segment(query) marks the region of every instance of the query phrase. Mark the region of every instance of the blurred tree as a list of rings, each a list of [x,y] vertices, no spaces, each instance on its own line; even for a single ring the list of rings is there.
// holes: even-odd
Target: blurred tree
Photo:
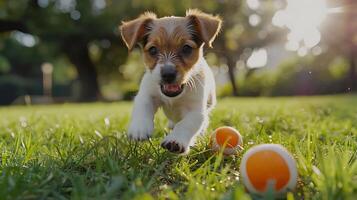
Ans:
[[[126,51],[117,33],[117,27],[124,12],[130,5],[130,1],[120,1],[88,0],[82,1],[70,0],[66,1],[62,0],[21,0],[17,1],[2,1],[0,8],[0,32],[16,30],[39,37],[38,44],[44,46],[49,45],[54,49],[53,54],[56,58],[61,55],[65,55],[72,64],[76,67],[78,74],[81,87],[79,96],[81,101],[94,100],[101,96],[99,88],[96,66],[100,70],[103,68],[102,63],[106,62],[106,68],[113,68],[126,61]],[[99,59],[96,64],[92,60],[89,49],[89,44],[94,41],[104,41],[105,45],[97,47],[103,49],[116,48],[119,56],[111,58],[109,65],[106,59]]]
[[[273,1],[250,1],[255,3],[249,7],[247,3],[249,1],[225,0],[227,1],[218,1],[207,6],[205,2],[200,2],[196,1],[193,3],[194,7],[203,8],[207,12],[219,14],[224,20],[222,32],[214,44],[214,49],[211,51],[218,55],[221,63],[225,63],[228,67],[228,74],[232,89],[232,95],[236,96],[239,95],[236,78],[236,65],[239,60],[246,62],[253,51],[255,49],[263,47],[277,40],[281,39],[281,30],[274,28],[271,24],[272,17],[276,8]]]
[[[330,13],[327,18],[322,30],[322,43],[327,47],[327,51],[335,57],[337,56],[341,56],[347,59],[349,63],[349,72],[346,77],[347,82],[346,89],[348,91],[357,91],[357,22],[357,11],[356,13],[357,5],[357,1],[353,0],[345,0],[341,1],[335,0],[329,0],[330,7],[337,7],[341,9],[338,12]]]
[[[356,24],[357,18],[357,11],[356,13],[357,5],[357,1],[351,0],[345,0],[345,4],[346,10],[345,18],[344,20],[346,29],[345,33],[344,40],[347,43],[345,45],[347,49],[345,53],[347,55],[349,62],[350,66],[349,75],[349,82],[351,90],[355,92],[357,91],[357,22]]]
[[[36,45],[41,46],[50,46],[53,58],[64,56],[76,67],[78,74],[81,87],[79,96],[81,101],[94,100],[101,96],[98,81],[98,72],[106,76],[111,74],[121,65],[126,62],[127,56],[127,51],[121,40],[117,29],[122,19],[127,20],[135,17],[147,10],[151,10],[161,15],[183,14],[187,6],[191,2],[186,0],[180,1],[173,1],[169,3],[162,0],[147,1],[149,0],[124,0],[120,1],[104,0],[27,0],[9,1],[0,1],[0,32],[7,32],[16,31],[29,34],[38,38]],[[50,56],[42,54],[44,61],[49,61]]]
[[[40,57],[42,49],[38,47],[28,48],[19,44],[16,40],[12,39],[6,39],[2,41],[2,47],[0,50],[0,54],[5,57],[10,66],[11,66],[7,72],[10,73],[15,74],[26,77],[39,77],[41,74],[40,68],[35,66],[39,66],[45,61]],[[18,58],[21,57],[21,59]]]
[[[233,95],[241,94],[238,88],[236,78],[236,62],[245,63],[255,49],[263,48],[273,42],[284,39],[282,35],[285,30],[272,26],[271,20],[275,11],[284,5],[285,0],[249,0],[245,1],[233,0],[214,0],[204,1],[182,0],[123,0],[117,1],[107,0],[0,0],[0,52],[0,73],[14,73],[26,76],[32,73],[38,73],[42,62],[59,63],[70,62],[76,69],[81,88],[79,96],[82,101],[93,100],[101,96],[99,81],[107,83],[108,77],[114,77],[123,83],[127,81],[136,84],[130,84],[137,86],[138,76],[127,75],[138,71],[134,70],[142,67],[138,60],[139,55],[135,54],[132,58],[135,62],[126,62],[128,53],[120,38],[117,28],[121,20],[133,19],[141,13],[148,10],[157,13],[159,17],[170,15],[184,15],[187,8],[198,8],[206,12],[220,15],[224,20],[222,32],[214,43],[214,48],[207,51],[214,54],[218,64],[224,64],[228,66],[228,73]],[[353,23],[356,17],[355,6],[356,2],[352,0],[344,0],[344,4],[353,6],[346,6],[345,14],[340,14],[341,19],[330,20],[329,26],[326,26],[326,33],[337,32],[333,34],[326,34],[323,43],[330,47],[328,55],[349,58],[350,64],[349,77],[351,89],[356,88],[356,23]],[[32,48],[22,50],[16,42],[17,41]],[[253,70],[247,67],[244,76],[251,75]],[[125,69],[118,70],[118,66],[124,66],[125,62]]]
[[[82,87],[80,96],[82,100],[92,99],[100,95],[97,77],[96,69],[108,73],[112,72],[112,66],[116,67],[123,63],[127,57],[125,48],[120,40],[116,29],[121,19],[129,19],[146,10],[152,10],[160,16],[169,15],[183,15],[186,9],[191,7],[203,9],[203,11],[220,14],[224,20],[224,26],[223,33],[215,43],[215,47],[213,51],[219,55],[221,62],[225,62],[229,68],[229,73],[234,95],[238,95],[235,78],[235,67],[238,60],[243,58],[239,56],[245,51],[264,46],[276,38],[276,34],[272,34],[270,23],[273,7],[270,0],[254,10],[248,8],[246,4],[241,1],[230,0],[224,1],[207,1],[203,2],[186,0],[181,1],[145,0],[122,1],[86,0],[81,1],[71,0],[20,0],[15,3],[11,0],[3,3],[2,9],[5,15],[0,22],[0,31],[16,30],[33,34],[39,37],[41,43],[49,43],[57,45],[58,53],[64,54],[76,66]],[[91,56],[90,45],[100,57],[95,59]],[[248,23],[253,14],[257,21],[253,25]],[[114,48],[118,56],[112,52]]]

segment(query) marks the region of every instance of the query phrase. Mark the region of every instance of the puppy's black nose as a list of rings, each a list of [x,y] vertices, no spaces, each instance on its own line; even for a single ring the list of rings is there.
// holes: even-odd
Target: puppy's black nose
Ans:
[[[164,65],[161,70],[161,76],[162,82],[167,83],[173,83],[176,79],[177,71],[174,65]]]

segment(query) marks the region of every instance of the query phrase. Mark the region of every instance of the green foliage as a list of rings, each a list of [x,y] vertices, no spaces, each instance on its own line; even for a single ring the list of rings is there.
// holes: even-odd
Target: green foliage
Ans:
[[[136,199],[251,199],[250,195],[246,193],[240,179],[239,168],[240,160],[244,152],[238,156],[224,157],[220,154],[213,154],[208,148],[208,134],[201,138],[188,156],[177,156],[160,148],[160,142],[166,133],[167,120],[160,110],[155,120],[155,133],[150,141],[139,143],[127,141],[126,130],[132,106],[131,103],[122,102],[110,104],[71,104],[47,106],[9,107],[0,107],[0,146],[1,150],[0,177],[0,194],[3,199]],[[357,193],[357,168],[356,153],[357,143],[356,96],[331,96],[329,97],[291,98],[228,98],[220,101],[211,116],[211,123],[207,133],[222,125],[234,126],[244,135],[245,151],[254,145],[264,143],[279,143],[291,151],[297,162],[299,174],[299,183],[296,191],[287,194],[287,199],[353,199]]]
[[[263,95],[261,96],[269,95],[269,91],[274,87],[276,79],[276,77],[272,71],[267,69],[263,69],[259,70],[253,70],[247,73],[250,73],[244,77],[244,81],[241,81],[241,84],[238,86],[240,94],[246,96],[258,96]]]
[[[42,56],[44,49],[37,47],[33,48],[29,48],[19,44],[19,42],[12,38],[9,38],[1,41],[3,42],[2,48],[0,48],[0,53],[5,59],[3,62],[9,63],[7,64],[11,66],[8,72],[12,71],[17,72],[18,75],[24,75],[28,77],[37,77],[40,73],[40,66],[44,60]]]
[[[0,56],[0,74],[6,73],[10,71],[10,66],[7,60],[4,56]]]
[[[329,73],[331,75],[331,79],[337,80],[340,79],[344,79],[348,73],[349,67],[348,63],[345,59],[338,57],[331,62],[328,67]]]
[[[286,61],[276,68],[268,68],[249,70],[240,69],[237,73],[241,75],[237,77],[238,89],[239,95],[244,96],[278,96],[301,95],[324,94],[338,93],[345,92],[349,92],[346,77],[348,77],[348,65],[346,60],[340,57],[335,57],[327,61],[322,61],[327,56],[322,54],[319,58],[311,57],[297,59],[296,58]],[[229,96],[231,92],[231,87],[229,85],[218,88],[218,95],[223,96]]]

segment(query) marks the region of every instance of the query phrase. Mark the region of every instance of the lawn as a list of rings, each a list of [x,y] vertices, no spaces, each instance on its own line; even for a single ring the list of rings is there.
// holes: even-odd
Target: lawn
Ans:
[[[167,133],[166,125],[167,121],[160,110],[155,120],[155,133],[150,141],[138,143],[128,141],[126,137],[126,129],[130,116],[132,105],[129,101],[108,104],[104,103],[17,107],[0,107],[0,139],[1,154],[0,199],[175,199],[251,199],[250,195],[246,193],[240,180],[239,165],[242,155],[226,157],[215,155],[208,149],[208,134],[199,139],[197,144],[187,156],[177,156],[166,151],[160,147],[160,142]],[[357,195],[357,96],[346,95],[342,96],[275,98],[229,98],[219,100],[217,107],[211,116],[211,122],[207,133],[222,125],[228,125],[236,127],[244,137],[245,151],[255,145],[263,143],[279,143],[286,147],[294,156],[298,164],[299,182],[295,191],[287,194],[287,199],[354,199]]]

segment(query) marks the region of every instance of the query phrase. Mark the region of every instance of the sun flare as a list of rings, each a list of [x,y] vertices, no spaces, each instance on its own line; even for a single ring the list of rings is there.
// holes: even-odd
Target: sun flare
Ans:
[[[327,13],[327,9],[326,5],[325,0],[287,0],[287,6],[283,9],[276,12],[272,20],[273,24],[279,27],[285,27],[289,28],[288,41],[286,44],[286,49],[290,50],[297,51],[301,48],[305,48],[310,49],[315,46],[320,42],[321,36],[320,32],[318,28],[321,23],[325,18]]]

